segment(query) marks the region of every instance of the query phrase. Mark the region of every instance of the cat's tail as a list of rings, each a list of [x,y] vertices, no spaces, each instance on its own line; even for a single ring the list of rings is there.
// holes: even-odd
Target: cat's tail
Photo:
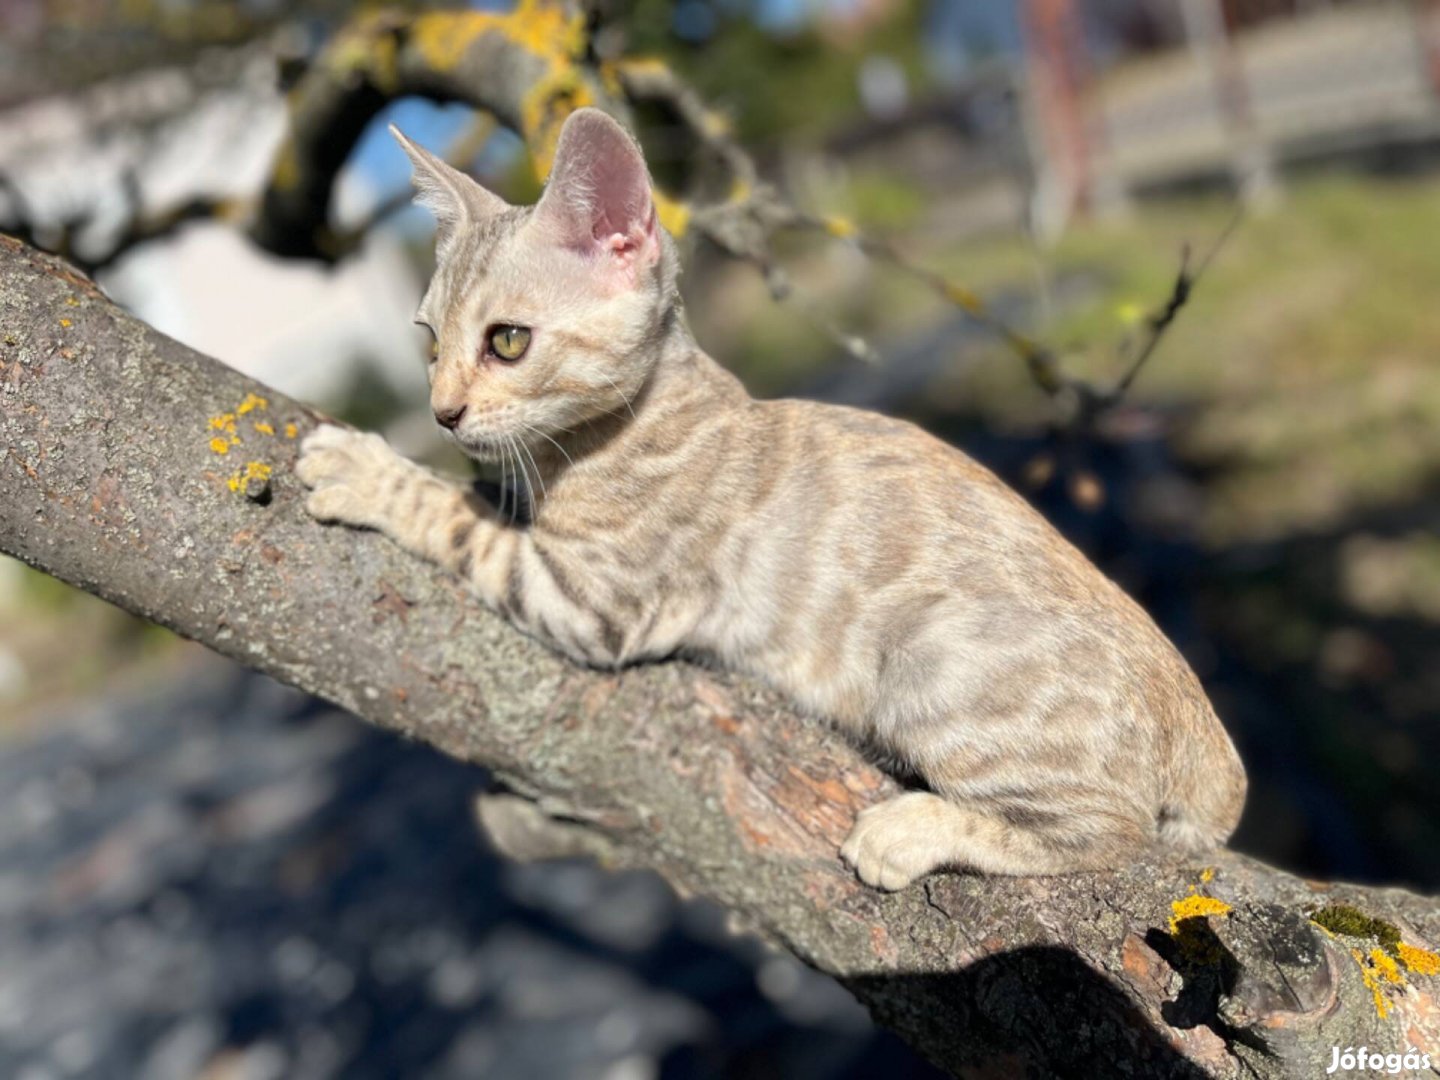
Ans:
[[[1191,854],[1199,854],[1223,845],[1236,829],[1245,802],[1247,779],[1240,757],[1224,728],[1207,704],[1196,718],[1196,731],[1178,741],[1170,788],[1158,814],[1157,831],[1159,842],[1164,846]]]

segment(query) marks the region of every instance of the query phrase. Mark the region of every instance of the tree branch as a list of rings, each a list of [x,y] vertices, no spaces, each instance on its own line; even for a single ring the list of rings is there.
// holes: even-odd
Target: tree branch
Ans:
[[[359,237],[335,232],[330,221],[331,194],[338,174],[367,125],[390,100],[417,95],[439,102],[459,102],[484,111],[522,135],[545,175],[564,116],[577,107],[593,103],[628,120],[623,100],[585,59],[589,42],[584,10],[573,0],[525,0],[512,13],[436,10],[416,14],[387,8],[359,16],[339,32],[289,92],[290,122],[250,232],[257,244],[279,255],[335,260],[352,250]]]
[[[1208,867],[1147,861],[1116,873],[1027,880],[943,874],[893,896],[861,887],[835,855],[857,811],[895,788],[824,727],[801,719],[757,685],[673,662],[608,674],[574,668],[488,613],[455,581],[375,535],[322,527],[307,518],[292,470],[298,442],[318,416],[128,317],[62,261],[0,238],[0,550],[382,725],[494,770],[511,794],[481,809],[513,852],[593,851],[609,865],[652,866],[683,891],[705,893],[730,906],[746,926],[845,982],[878,1017],[956,1075],[1116,1075],[1150,1076],[1315,1075],[1330,1062],[1331,1046],[1429,1052],[1440,1062],[1440,1012],[1434,1000],[1440,915],[1433,902],[1400,892],[1304,882],[1240,856],[1221,852]],[[1395,926],[1394,935],[1349,925],[1358,936],[1334,936],[1306,918],[1317,907],[1341,902]]]

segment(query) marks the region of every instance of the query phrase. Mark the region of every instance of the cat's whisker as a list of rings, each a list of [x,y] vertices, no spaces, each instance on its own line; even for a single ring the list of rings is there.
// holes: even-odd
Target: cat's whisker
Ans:
[[[522,478],[523,466],[516,451],[512,439],[505,435],[506,451],[511,461],[512,471],[515,481],[515,494],[511,509],[511,524],[513,525],[516,519],[519,501],[521,494],[528,485],[528,475]]]
[[[569,465],[574,469],[575,463],[568,453],[560,443],[544,431],[529,425],[521,424],[527,431],[540,436],[548,441],[557,448],[565,458]]]
[[[516,441],[522,451],[529,460],[539,484],[543,498],[548,498],[542,472],[531,450],[522,438]],[[533,510],[533,486],[531,490]]]
[[[535,498],[534,493],[535,483],[531,476],[530,470],[526,465],[526,458],[528,451],[522,440],[514,436],[508,436],[513,449],[514,448],[516,461],[520,468],[525,482],[526,505],[527,513],[533,515],[535,506]],[[533,457],[530,462],[533,466]],[[543,480],[541,484],[543,492]]]
[[[510,492],[510,523],[512,527],[516,521],[516,512],[520,506],[520,473],[516,467],[518,460],[514,454],[514,446],[510,446],[510,439],[506,438],[505,443],[505,456],[510,462],[510,475],[516,483],[516,490]]]
[[[508,474],[508,484],[506,490],[506,496],[511,524],[515,520],[519,487],[519,480],[514,466],[514,462],[508,448],[504,449],[504,459]]]
[[[621,415],[622,411],[622,407],[618,407],[612,409],[602,410],[593,417],[589,418],[583,422],[587,425],[593,425],[598,419],[609,417],[617,417]]]
[[[600,373],[616,392],[624,403],[625,407],[629,412],[633,421],[636,417],[630,400],[612,377],[602,370]]]
[[[503,514],[505,505],[506,491],[506,465],[505,458],[502,451],[499,459],[499,463],[501,471],[496,507],[497,517]]]

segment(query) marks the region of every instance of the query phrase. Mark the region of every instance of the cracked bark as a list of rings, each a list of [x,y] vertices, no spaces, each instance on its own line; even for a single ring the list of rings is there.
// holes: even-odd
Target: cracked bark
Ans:
[[[1397,891],[1311,883],[1229,852],[1204,865],[1146,861],[1119,872],[1052,879],[989,879],[945,874],[893,896],[864,889],[835,856],[856,812],[895,787],[822,726],[799,718],[757,685],[672,662],[610,674],[577,669],[510,629],[447,577],[375,535],[321,527],[306,518],[292,468],[298,443],[317,415],[133,320],[62,261],[0,239],[0,550],[388,728],[494,770],[515,795],[480,812],[514,854],[588,851],[609,865],[651,866],[684,892],[704,893],[731,907],[744,925],[846,983],[878,1018],[955,1075],[1309,1076],[1324,1073],[1334,1046],[1440,1055],[1439,979],[1402,966],[1394,983],[1361,965],[1377,942],[1331,936],[1305,917],[1319,905],[1345,902],[1396,925],[1408,946],[1440,946],[1440,914],[1432,900]],[[1175,903],[1199,894],[1223,901],[1231,910],[1171,924]]]

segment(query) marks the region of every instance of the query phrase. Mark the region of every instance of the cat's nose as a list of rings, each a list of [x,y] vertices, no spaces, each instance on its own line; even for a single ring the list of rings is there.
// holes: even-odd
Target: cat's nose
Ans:
[[[465,413],[467,408],[465,403],[453,408],[435,408],[434,414],[437,421],[441,426],[449,430],[453,430],[457,427]]]

